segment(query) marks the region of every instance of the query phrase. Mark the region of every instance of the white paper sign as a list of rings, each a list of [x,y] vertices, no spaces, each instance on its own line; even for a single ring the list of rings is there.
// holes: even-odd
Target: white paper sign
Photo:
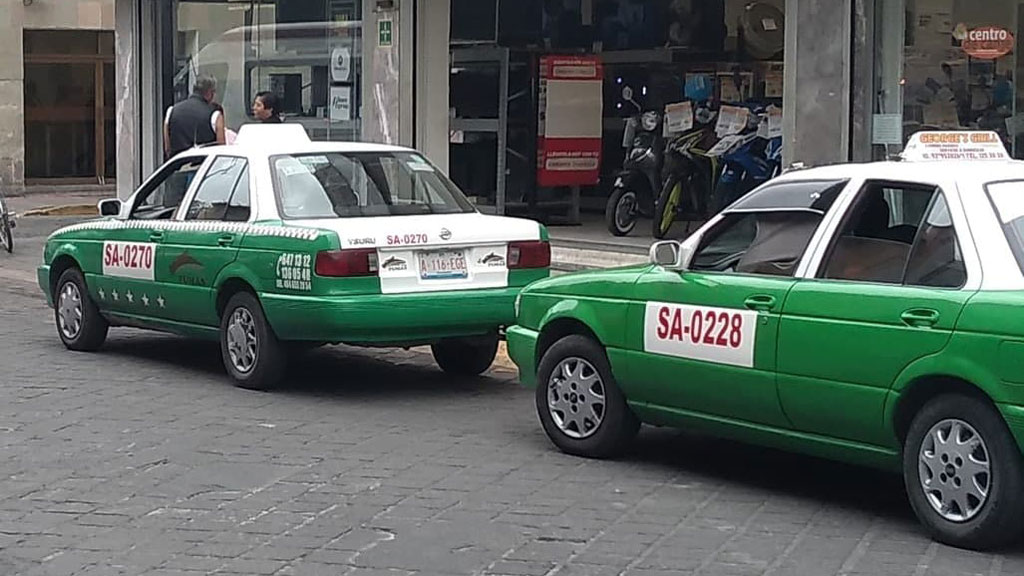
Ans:
[[[768,137],[772,138],[783,137],[783,110],[775,106],[770,106],[768,109]]]
[[[666,135],[670,135],[685,132],[692,129],[694,121],[693,107],[690,101],[665,105],[665,131]]]
[[[352,119],[352,88],[348,86],[342,86],[340,87],[332,87],[330,93],[330,118],[332,122],[348,121]]]
[[[338,47],[333,50],[331,60],[331,67],[332,81],[337,82],[348,82],[351,77],[351,50],[347,47]]]
[[[739,107],[724,105],[720,108],[718,120],[716,127],[716,134],[720,137],[741,133],[745,128],[750,111],[744,107]]]
[[[1011,159],[997,132],[987,131],[951,131],[949,132],[918,132],[912,136],[903,153],[904,160],[912,161],[991,160],[1006,160]]]

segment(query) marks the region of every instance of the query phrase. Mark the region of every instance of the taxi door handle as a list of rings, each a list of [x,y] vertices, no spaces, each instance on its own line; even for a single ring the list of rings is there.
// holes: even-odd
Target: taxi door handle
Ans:
[[[901,319],[904,324],[913,327],[918,327],[929,328],[934,326],[939,320],[940,316],[938,311],[930,309],[911,309],[901,313]]]
[[[772,310],[775,306],[776,302],[776,298],[769,295],[754,295],[745,300],[744,304],[748,309],[767,312]]]
[[[230,246],[234,241],[236,237],[232,234],[223,234],[218,237],[217,241],[220,246]]]
[[[148,239],[152,242],[159,242],[163,241],[164,237],[164,231],[151,231]]]

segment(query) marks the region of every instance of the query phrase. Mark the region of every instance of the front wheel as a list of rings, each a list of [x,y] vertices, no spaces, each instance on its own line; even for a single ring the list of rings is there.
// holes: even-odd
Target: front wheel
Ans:
[[[615,236],[628,236],[636,226],[639,211],[638,198],[636,192],[622,187],[616,187],[610,197],[606,206],[605,216],[606,226],[609,232]]]
[[[978,550],[995,548],[1016,541],[1024,531],[1024,469],[1021,452],[999,412],[991,404],[970,396],[948,394],[929,401],[914,418],[904,444],[903,471],[907,493],[915,514],[936,540],[949,545]]]
[[[109,323],[102,315],[90,295],[82,272],[76,268],[69,268],[62,273],[57,282],[55,291],[53,295],[56,327],[61,341],[69,350],[89,352],[95,351],[102,347],[108,335]]]
[[[584,336],[572,335],[559,340],[544,355],[539,366],[535,403],[542,426],[550,439],[563,452],[579,456],[594,458],[607,458],[619,454],[628,446],[639,430],[640,422],[628,406],[617,386],[604,350],[599,344]]]
[[[474,338],[454,339],[443,340],[432,345],[432,353],[439,367],[447,373],[459,376],[477,376],[488,370],[492,365],[497,354],[498,346],[498,338],[496,334]]]
[[[656,202],[652,228],[653,237],[660,240],[665,238],[673,225],[683,194],[684,183],[686,179],[677,174],[672,174],[668,178]]]
[[[221,319],[220,338],[222,357],[226,369],[238,387],[254,390],[268,390],[275,386],[283,376],[286,364],[286,351],[273,332],[266,319],[259,301],[254,295],[247,292],[241,292],[231,297]]]

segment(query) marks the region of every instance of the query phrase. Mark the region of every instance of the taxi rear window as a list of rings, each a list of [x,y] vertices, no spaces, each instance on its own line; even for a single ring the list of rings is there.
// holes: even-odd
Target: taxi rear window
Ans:
[[[454,184],[420,155],[410,152],[329,152],[321,153],[276,156],[271,159],[275,193],[282,216],[286,219],[311,219],[466,213],[474,212],[474,208]]]
[[[985,187],[1010,247],[1020,268],[1024,273],[1024,181],[1006,181],[990,183]]]

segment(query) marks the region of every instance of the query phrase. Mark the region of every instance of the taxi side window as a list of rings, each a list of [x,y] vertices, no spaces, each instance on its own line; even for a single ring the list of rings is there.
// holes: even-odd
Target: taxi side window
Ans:
[[[205,161],[205,157],[194,157],[182,159],[167,165],[145,188],[141,190],[129,215],[129,219],[170,219],[176,211],[196,174]]]
[[[200,185],[185,215],[185,220],[207,220],[246,221],[249,217],[249,178],[248,165],[245,159],[234,157],[218,157],[211,166]]]
[[[875,183],[867,183],[852,207],[829,250],[821,277],[829,279],[952,288],[961,286],[966,278],[966,271],[946,203],[941,191],[928,185]]]
[[[808,245],[823,216],[819,212],[808,210],[776,211],[732,212],[707,233],[691,262],[691,269],[698,271],[708,271],[789,277],[793,276]]]

